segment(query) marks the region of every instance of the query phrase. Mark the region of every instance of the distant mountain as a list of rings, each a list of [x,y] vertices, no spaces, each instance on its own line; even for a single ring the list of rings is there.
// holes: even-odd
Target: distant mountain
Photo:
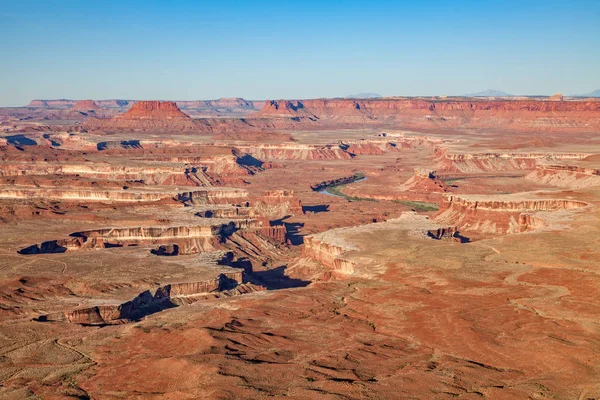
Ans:
[[[356,99],[364,99],[375,98],[379,98],[383,97],[382,95],[375,93],[359,93],[357,94],[349,95],[345,98]]]
[[[586,94],[578,94],[572,96],[574,97],[600,97],[600,89],[596,90]]]
[[[465,97],[507,97],[512,96],[512,95],[502,91],[490,89],[484,91],[476,93],[468,94],[465,95]]]

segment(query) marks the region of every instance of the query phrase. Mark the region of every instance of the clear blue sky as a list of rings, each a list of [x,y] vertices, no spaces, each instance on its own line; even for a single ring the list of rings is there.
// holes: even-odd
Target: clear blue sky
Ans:
[[[226,1],[0,0],[0,106],[22,105],[34,98],[208,99],[222,97],[244,97],[249,99],[335,97],[361,92],[375,92],[385,95],[457,95],[491,88],[518,94],[584,93],[600,88],[600,1],[596,0],[392,1],[362,0],[322,1]]]

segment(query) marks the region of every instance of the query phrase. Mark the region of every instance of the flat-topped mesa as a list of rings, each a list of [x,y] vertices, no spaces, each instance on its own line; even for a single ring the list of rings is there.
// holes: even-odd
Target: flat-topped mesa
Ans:
[[[231,238],[236,232],[243,233],[259,234],[274,240],[278,245],[286,242],[286,229],[284,225],[271,226],[268,220],[263,218],[255,219],[227,219],[209,218],[185,225],[115,227],[94,229],[72,233],[69,238],[47,241],[22,248],[18,253],[27,255],[71,252],[75,251],[139,245],[160,245],[151,252],[160,255],[185,255],[201,253],[223,249],[227,240]]]
[[[580,160],[590,156],[590,153],[529,153],[514,152],[510,153],[454,153],[456,154],[448,153],[443,154],[445,158],[455,161],[479,159],[535,159],[558,160]]]
[[[467,209],[493,211],[517,211],[521,212],[530,211],[554,211],[564,209],[570,209],[586,207],[587,203],[580,201],[565,199],[521,199],[508,197],[505,199],[499,200],[485,199],[486,196],[475,196],[461,197],[454,195],[446,195],[446,201],[440,206],[440,210],[455,206],[459,206]]]
[[[399,151],[402,146],[398,146],[393,140],[369,139],[363,139],[365,140],[343,141],[340,143],[340,147],[351,154],[358,155],[378,155],[393,151]]]
[[[70,322],[85,325],[106,325],[121,324],[137,320],[145,316],[167,309],[208,299],[240,295],[265,290],[265,287],[243,282],[243,272],[223,272],[213,279],[168,284],[157,288],[154,295],[149,291],[142,292],[132,300],[118,305],[103,305],[63,312],[49,314],[40,316],[37,320],[41,322],[56,321]]]
[[[158,101],[139,101],[132,106],[127,112],[110,119],[91,119],[84,123],[73,128],[74,131],[115,131],[146,132],[160,130],[165,130],[183,132],[203,132],[211,130],[211,126],[205,121],[195,121],[177,107],[176,103],[171,101],[164,102]]]
[[[435,217],[435,221],[454,225],[465,231],[474,231],[484,234],[494,234],[517,233],[539,228],[543,225],[543,219],[531,214],[539,212],[550,212],[582,208],[588,206],[586,202],[566,199],[536,199],[513,195],[496,196],[494,200],[486,196],[466,196],[446,195],[440,206],[440,210]]]
[[[209,188],[194,190],[178,193],[175,197],[176,200],[188,205],[215,204],[244,205],[249,205],[248,198],[248,192],[243,189],[229,188],[224,187],[220,188]]]
[[[268,100],[263,108],[259,113],[263,115],[298,115],[298,113],[311,113],[319,117],[347,115],[352,114],[356,115],[364,111],[372,112],[376,115],[394,115],[398,110],[457,111],[487,111],[491,110],[504,111],[517,111],[532,112],[537,111],[548,112],[577,111],[596,112],[600,111],[600,102],[580,101],[570,101],[548,102],[537,100],[482,100],[466,99],[446,100],[431,100],[420,98],[403,99],[385,98],[383,99],[321,99],[299,100]]]
[[[23,199],[40,198],[73,201],[89,201],[112,202],[154,202],[164,200],[172,200],[173,194],[159,192],[119,190],[87,189],[40,188],[4,188],[0,190],[0,198],[15,199]]]
[[[224,238],[232,235],[237,229],[246,227],[230,220],[214,221],[210,220],[209,223],[192,225],[176,226],[148,226],[126,227],[103,228],[77,232],[72,233],[69,238],[44,242],[32,245],[19,250],[19,254],[41,254],[71,252],[75,251],[135,245],[152,245],[157,244],[170,245],[177,244],[178,254],[193,254],[216,250]]]
[[[81,177],[105,181],[98,186],[109,184],[120,185],[127,181],[142,181],[146,185],[197,186],[201,187],[218,186],[228,183],[233,184],[242,183],[241,177],[261,170],[257,168],[246,167],[237,162],[238,158],[232,155],[201,158],[203,157],[195,157],[190,159],[194,164],[174,162],[140,166],[118,164],[44,163],[46,162],[4,164],[0,169],[0,177],[48,176],[53,175]],[[33,185],[32,179],[13,179],[11,185]]]
[[[98,229],[73,233],[72,236],[86,238],[101,238],[106,242],[111,241],[115,243],[146,242],[166,241],[174,239],[182,239],[219,236],[227,236],[235,231],[236,227],[235,222],[216,222],[210,225],[161,226],[139,227],[121,227]]]
[[[240,110],[256,110],[253,102],[240,98],[221,98],[214,100],[203,100],[181,101],[176,102],[179,107],[183,109],[217,109]]]
[[[268,100],[263,108],[253,116],[289,120],[295,118],[299,124],[317,125],[348,124],[366,124],[395,125],[408,127],[449,128],[487,128],[519,130],[549,130],[578,129],[590,131],[600,127],[600,101],[548,101],[531,99],[521,100],[478,100],[470,98],[458,99],[394,98],[381,99],[324,99],[302,100]]]
[[[554,186],[571,188],[576,189],[594,186],[600,186],[600,169],[582,167],[571,165],[557,165],[541,164],[536,166],[535,170],[526,175],[525,179],[540,183],[548,184]]]
[[[289,143],[282,143],[280,144],[267,144],[247,145],[241,144],[236,146],[239,150],[247,153],[261,160],[321,160],[344,159],[348,159],[354,156],[346,151],[338,144],[316,145]]]
[[[516,152],[508,153],[450,153],[442,147],[439,147],[434,150],[437,157],[437,168],[441,171],[472,173],[507,171],[533,170],[539,162],[553,160],[580,160],[589,156],[589,153],[520,153]]]
[[[93,111],[101,109],[100,108],[96,102],[92,100],[78,100],[71,108],[71,110],[76,111],[86,112]]]
[[[190,120],[189,116],[181,111],[175,102],[171,101],[139,101],[132,106],[128,111],[121,115],[116,116],[115,119],[124,120]]]
[[[74,104],[75,102],[74,100],[60,99],[49,100],[37,99],[33,99],[28,105],[28,107],[41,108],[64,109],[66,109]]]

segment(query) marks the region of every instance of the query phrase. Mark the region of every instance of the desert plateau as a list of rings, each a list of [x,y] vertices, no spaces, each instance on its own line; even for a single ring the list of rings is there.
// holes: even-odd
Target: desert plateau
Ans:
[[[3,397],[102,398],[253,398],[265,396],[305,398],[429,398],[594,398],[600,395],[600,334],[598,325],[600,164],[600,100],[413,99],[387,98],[370,100],[344,99],[266,101],[261,109],[249,109],[244,116],[191,118],[173,101],[135,101],[129,108],[112,106],[130,101],[36,101],[20,109],[5,109],[1,149],[0,197],[2,306],[0,316]],[[231,100],[216,100],[205,104],[230,104]],[[233,104],[254,104],[237,98]]]
[[[0,400],[137,399],[383,399],[600,400],[600,102],[598,62],[600,7],[592,1],[480,4],[464,1],[415,4],[407,1],[274,3],[268,2],[104,2],[8,0],[2,8],[0,89]],[[484,87],[503,87],[518,95],[495,90],[465,94]]]

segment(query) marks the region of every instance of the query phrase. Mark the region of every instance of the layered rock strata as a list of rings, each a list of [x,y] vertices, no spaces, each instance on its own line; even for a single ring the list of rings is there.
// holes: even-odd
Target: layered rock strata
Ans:
[[[230,273],[223,273],[211,280],[185,282],[168,284],[157,288],[153,296],[149,290],[142,293],[132,300],[119,305],[102,305],[60,313],[44,315],[37,319],[42,322],[63,321],[85,325],[105,325],[120,324],[139,319],[147,315],[183,304],[189,304],[200,300],[244,294],[265,290],[263,287],[243,282],[243,272],[232,272]]]
[[[554,186],[572,188],[576,189],[594,186],[600,186],[600,169],[583,167],[568,165],[550,165],[542,164],[536,166],[535,170],[526,175],[525,179],[540,183],[548,184]]]
[[[447,195],[440,205],[440,209],[435,218],[437,222],[448,223],[458,226],[461,230],[477,232],[483,234],[498,234],[517,233],[540,228],[543,224],[544,219],[535,215],[539,212],[553,212],[583,208],[589,206],[585,202],[566,199],[551,199],[531,198],[509,195],[492,198],[484,196],[463,196]]]

